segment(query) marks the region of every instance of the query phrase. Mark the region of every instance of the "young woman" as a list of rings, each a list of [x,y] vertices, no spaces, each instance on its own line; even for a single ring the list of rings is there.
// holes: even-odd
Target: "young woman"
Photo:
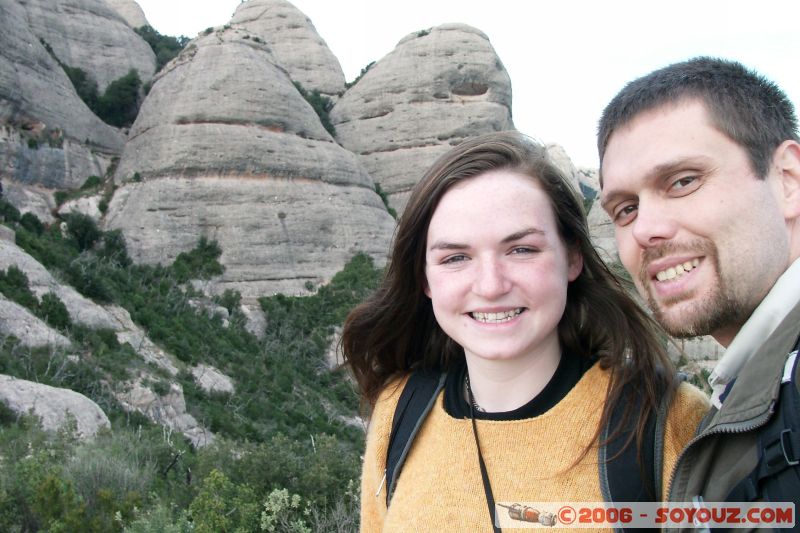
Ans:
[[[674,383],[672,366],[648,316],[634,303],[592,248],[580,199],[540,146],[520,134],[507,131],[466,141],[440,158],[416,186],[401,217],[384,282],[377,292],[349,315],[344,328],[342,347],[367,405],[373,406],[362,474],[361,531],[492,531],[491,502],[602,502],[597,451],[600,443],[627,435],[624,445],[642,447],[647,419],[658,409],[663,394],[670,398],[664,438],[664,486],[678,454],[708,407],[706,399],[697,389]],[[410,373],[423,369],[447,373],[444,388],[414,439],[387,509],[385,474],[388,443],[396,407]],[[615,411],[623,414],[604,440],[601,434]]]

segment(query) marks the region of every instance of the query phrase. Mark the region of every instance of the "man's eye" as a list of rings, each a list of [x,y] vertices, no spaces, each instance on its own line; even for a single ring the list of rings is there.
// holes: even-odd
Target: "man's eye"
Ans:
[[[621,226],[624,226],[631,222],[635,216],[637,208],[637,204],[628,204],[623,206],[616,210],[613,218],[614,223]]]
[[[694,184],[698,178],[695,176],[686,176],[681,178],[674,181],[669,189],[676,190],[681,190],[686,188]]]

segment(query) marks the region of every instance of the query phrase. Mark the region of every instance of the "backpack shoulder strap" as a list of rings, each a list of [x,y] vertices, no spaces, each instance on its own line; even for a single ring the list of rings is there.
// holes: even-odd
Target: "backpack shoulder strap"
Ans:
[[[758,430],[758,446],[759,462],[755,469],[732,489],[726,499],[728,501],[744,501],[763,500],[773,502],[794,502],[796,506],[800,506],[800,394],[796,380],[800,358],[796,345],[794,351],[789,354],[783,370],[783,376],[773,414],[767,423]]]
[[[403,464],[415,437],[425,419],[432,408],[435,400],[445,383],[446,373],[434,373],[418,370],[411,374],[401,394],[394,414],[387,452],[386,469],[386,502],[388,506],[392,496]]]
[[[599,448],[599,470],[601,490],[605,501],[610,503],[617,502],[645,502],[662,500],[663,468],[663,453],[664,435],[669,399],[666,395],[662,395],[657,411],[649,416],[646,422],[644,438],[642,445],[642,466],[638,461],[634,435],[636,429],[634,420],[630,419],[618,437],[608,442],[612,429],[619,426],[624,410],[625,402],[620,402],[616,405],[608,422],[601,432],[601,444]],[[638,393],[631,391],[628,387],[621,397],[634,400],[638,397]],[[630,436],[634,440],[626,449],[620,450]]]

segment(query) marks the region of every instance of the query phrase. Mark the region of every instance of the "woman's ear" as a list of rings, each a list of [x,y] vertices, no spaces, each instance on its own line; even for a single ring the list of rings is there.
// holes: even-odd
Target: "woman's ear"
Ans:
[[[426,296],[430,299],[431,297],[431,293],[429,285],[426,278],[423,281],[423,291]]]
[[[583,267],[583,257],[578,246],[570,247],[568,254],[568,280],[571,282],[575,280],[581,274]]]

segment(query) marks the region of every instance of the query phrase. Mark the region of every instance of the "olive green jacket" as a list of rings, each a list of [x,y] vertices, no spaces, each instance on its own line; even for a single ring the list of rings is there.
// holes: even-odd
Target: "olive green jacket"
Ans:
[[[777,400],[785,363],[800,334],[800,303],[798,303],[742,369],[719,410],[713,408],[700,424],[695,438],[691,440],[679,457],[673,473],[669,497],[669,502],[694,502],[700,497],[707,502],[723,502],[735,485],[753,471],[758,461],[758,429],[769,420]],[[800,364],[794,380],[796,384],[800,383]]]

